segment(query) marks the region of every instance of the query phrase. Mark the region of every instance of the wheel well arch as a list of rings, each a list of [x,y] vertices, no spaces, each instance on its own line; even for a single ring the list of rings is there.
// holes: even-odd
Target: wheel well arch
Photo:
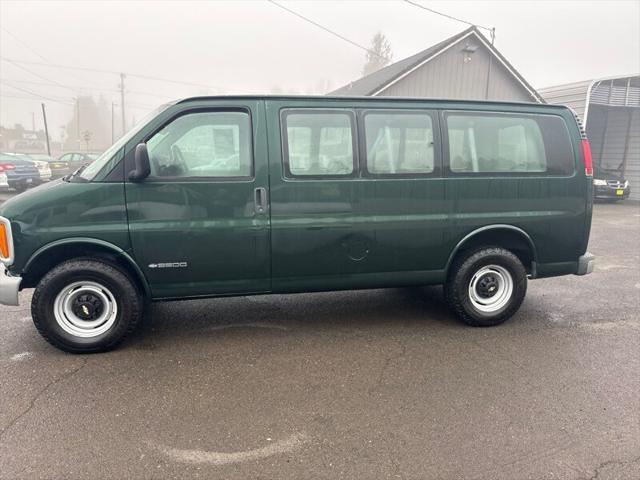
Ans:
[[[523,230],[512,225],[502,224],[481,227],[471,232],[462,238],[457,244],[453,250],[447,262],[446,269],[447,275],[452,264],[456,257],[467,253],[478,248],[486,246],[492,246],[504,248],[510,251],[517,256],[522,263],[528,273],[535,277],[536,271],[537,254],[534,242],[528,234]]]
[[[22,274],[21,288],[34,288],[42,278],[53,268],[63,262],[74,258],[87,257],[109,263],[125,271],[145,295],[150,299],[150,289],[146,278],[133,259],[125,251],[113,244],[100,240],[88,238],[80,238],[76,239],[67,239],[50,243],[37,250],[29,259],[25,265]]]

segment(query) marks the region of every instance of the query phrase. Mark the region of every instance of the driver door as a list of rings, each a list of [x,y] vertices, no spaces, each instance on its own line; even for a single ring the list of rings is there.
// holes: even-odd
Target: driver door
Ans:
[[[256,120],[263,117],[263,104],[258,101],[246,101],[241,105],[215,104],[210,107],[180,111],[146,139],[152,173],[141,183],[125,183],[130,234],[135,258],[147,277],[154,298],[186,297],[265,292],[270,290],[270,260],[267,163],[265,122]]]

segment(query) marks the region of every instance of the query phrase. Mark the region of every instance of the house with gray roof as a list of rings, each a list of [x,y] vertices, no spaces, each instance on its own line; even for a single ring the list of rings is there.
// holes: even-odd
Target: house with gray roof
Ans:
[[[476,27],[471,27],[414,55],[389,65],[360,79],[354,81],[330,93],[330,95],[359,96],[391,96],[457,99],[538,102],[543,103],[542,99],[536,91]]]

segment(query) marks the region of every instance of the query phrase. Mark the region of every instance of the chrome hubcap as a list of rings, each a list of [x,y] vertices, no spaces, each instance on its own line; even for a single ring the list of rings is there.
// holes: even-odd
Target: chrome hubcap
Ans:
[[[104,333],[112,327],[116,320],[118,309],[115,297],[108,288],[96,282],[88,281],[79,281],[71,284],[64,288],[56,297],[54,303],[54,316],[59,326],[68,333],[75,336],[85,338],[95,337]]]
[[[510,299],[513,292],[514,283],[511,274],[503,267],[496,265],[489,265],[483,267],[474,274],[470,282],[468,294],[471,302],[476,309],[484,313],[490,313],[498,311],[506,305]]]

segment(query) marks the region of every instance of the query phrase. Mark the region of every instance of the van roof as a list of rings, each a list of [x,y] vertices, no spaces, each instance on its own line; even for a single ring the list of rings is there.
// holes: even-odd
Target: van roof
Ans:
[[[179,104],[198,101],[215,100],[232,100],[236,99],[253,100],[323,100],[347,103],[351,101],[386,102],[394,102],[446,103],[450,104],[508,106],[518,106],[550,108],[558,108],[563,109],[568,108],[563,105],[553,105],[545,103],[531,102],[502,101],[484,100],[473,100],[430,98],[402,97],[395,97],[383,96],[379,97],[365,96],[351,96],[311,95],[271,95],[267,94],[259,95],[242,94],[240,95],[225,95],[188,97],[174,102]]]

